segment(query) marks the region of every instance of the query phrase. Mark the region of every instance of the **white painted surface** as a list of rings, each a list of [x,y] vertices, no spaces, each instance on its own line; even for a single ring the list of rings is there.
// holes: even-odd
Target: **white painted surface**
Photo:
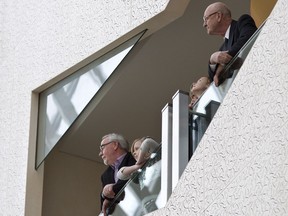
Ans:
[[[97,0],[79,1],[75,0],[67,2],[62,0],[52,1],[19,1],[1,0],[0,5],[0,87],[1,91],[0,108],[1,114],[0,120],[1,124],[0,133],[0,174],[0,197],[1,215],[24,215],[26,178],[30,121],[31,95],[32,91],[107,45],[165,9],[168,0],[153,1],[127,0],[103,1]]]

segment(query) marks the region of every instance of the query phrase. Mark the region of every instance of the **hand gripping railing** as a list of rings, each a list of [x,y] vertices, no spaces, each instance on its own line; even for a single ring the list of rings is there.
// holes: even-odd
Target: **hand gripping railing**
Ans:
[[[158,203],[160,199],[159,195],[161,187],[161,144],[158,149],[151,154],[150,159],[143,165],[144,166],[132,175],[132,176],[111,202],[110,206],[107,212],[109,211],[110,215],[121,216],[138,216],[143,215],[158,209]]]
[[[192,151],[190,151],[190,157],[192,156],[201,139],[209,125],[217,110],[226,95],[236,76],[238,72],[245,60],[252,47],[263,27],[265,22],[264,22],[250,38],[233,58],[224,68],[224,70],[221,74],[220,79],[220,84],[217,88],[212,82],[206,91],[202,95],[195,104],[189,114],[189,134],[190,146],[192,146]]]

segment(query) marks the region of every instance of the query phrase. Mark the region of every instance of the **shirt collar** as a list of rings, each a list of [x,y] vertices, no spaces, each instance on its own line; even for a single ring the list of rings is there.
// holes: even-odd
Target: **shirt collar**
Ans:
[[[226,31],[224,39],[226,38],[229,39],[230,29],[231,25],[231,23]]]
[[[123,160],[127,153],[122,154],[124,155],[119,156],[116,160],[111,166],[115,171],[116,168],[117,170]]]

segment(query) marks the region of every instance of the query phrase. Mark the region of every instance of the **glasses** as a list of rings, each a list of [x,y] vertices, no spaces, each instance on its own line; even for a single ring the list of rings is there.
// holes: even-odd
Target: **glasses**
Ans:
[[[115,141],[110,141],[110,142],[100,145],[100,151],[102,151],[105,147],[106,146],[114,142]]]
[[[206,22],[207,22],[208,19],[213,15],[217,13],[218,13],[218,11],[216,12],[209,14],[211,15],[205,16],[203,17],[203,21]]]

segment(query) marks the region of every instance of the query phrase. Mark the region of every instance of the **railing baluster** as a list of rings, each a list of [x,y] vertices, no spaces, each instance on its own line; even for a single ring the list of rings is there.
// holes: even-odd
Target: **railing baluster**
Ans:
[[[189,122],[188,97],[189,99],[188,93],[178,90],[172,98],[173,110],[173,120],[172,143],[172,162],[173,160],[172,167],[172,189],[174,189],[177,184],[179,179],[183,172],[186,167],[189,160],[189,135],[188,128]]]

